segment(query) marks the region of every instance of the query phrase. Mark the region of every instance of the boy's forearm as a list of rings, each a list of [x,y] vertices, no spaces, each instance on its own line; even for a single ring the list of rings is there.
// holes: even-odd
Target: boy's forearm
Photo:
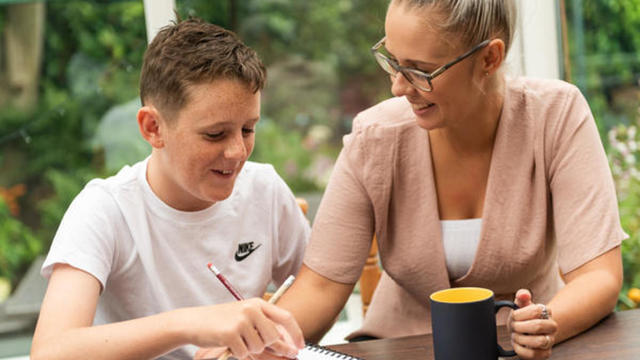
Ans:
[[[180,324],[179,311],[172,311],[151,316],[122,322],[103,325],[63,330],[59,333],[43,338],[35,337],[32,345],[31,360],[49,359],[152,359],[167,353],[180,346],[188,343],[187,337]]]

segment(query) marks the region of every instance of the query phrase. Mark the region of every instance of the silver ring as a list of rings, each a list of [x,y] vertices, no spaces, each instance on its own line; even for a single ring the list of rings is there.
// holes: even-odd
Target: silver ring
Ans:
[[[539,305],[542,307],[542,311],[540,317],[541,319],[545,319],[545,320],[550,318],[549,312],[548,311],[546,305],[542,304]]]
[[[549,335],[544,335],[546,340],[546,341],[543,347],[541,348],[545,349],[549,349],[551,346],[551,339]]]

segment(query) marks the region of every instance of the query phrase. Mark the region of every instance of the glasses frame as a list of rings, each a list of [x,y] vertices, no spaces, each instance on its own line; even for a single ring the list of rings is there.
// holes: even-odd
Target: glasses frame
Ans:
[[[483,41],[465,53],[448,63],[429,73],[410,67],[406,67],[399,65],[397,61],[388,57],[379,51],[386,41],[386,36],[380,40],[371,48],[371,52],[385,72],[394,77],[400,72],[410,84],[420,90],[427,92],[433,91],[433,87],[432,80],[443,73],[446,70],[470,56],[479,50],[487,46],[491,40],[489,39]],[[406,74],[407,72],[412,73],[427,80],[429,88],[415,84],[413,80]],[[391,66],[391,68],[395,70],[395,74],[390,72],[379,62],[383,61]]]

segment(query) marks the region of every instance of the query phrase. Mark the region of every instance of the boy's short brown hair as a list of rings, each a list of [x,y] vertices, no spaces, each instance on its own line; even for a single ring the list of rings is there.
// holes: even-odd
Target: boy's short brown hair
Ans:
[[[159,31],[145,52],[140,79],[140,97],[143,105],[149,101],[170,117],[182,109],[188,100],[187,86],[206,83],[219,79],[236,79],[246,84],[255,92],[261,90],[264,86],[266,75],[266,69],[254,50],[243,44],[233,32],[196,18],[191,18],[165,27]]]

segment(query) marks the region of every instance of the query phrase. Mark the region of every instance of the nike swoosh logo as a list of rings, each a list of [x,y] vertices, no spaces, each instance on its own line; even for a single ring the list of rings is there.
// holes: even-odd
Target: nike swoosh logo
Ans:
[[[252,253],[259,248],[262,244],[259,244],[258,246],[250,248],[245,252],[240,252],[240,250],[237,250],[234,257],[237,262],[241,261],[248,257]]]

